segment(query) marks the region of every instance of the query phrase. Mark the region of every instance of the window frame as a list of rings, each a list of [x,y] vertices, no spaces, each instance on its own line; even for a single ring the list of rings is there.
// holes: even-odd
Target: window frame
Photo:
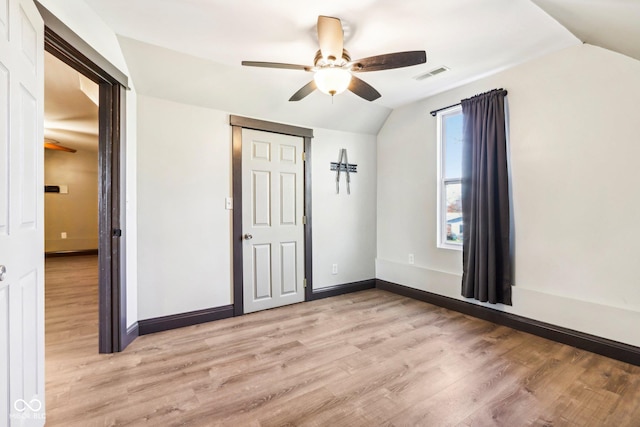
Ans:
[[[450,184],[462,184],[462,177],[456,178],[444,178],[445,169],[446,147],[443,140],[444,133],[443,122],[444,118],[453,115],[462,114],[462,109],[461,105],[456,105],[441,111],[436,114],[437,124],[437,178],[438,182],[437,187],[437,248],[462,251],[462,243],[455,243],[447,241],[446,236],[447,236],[446,209],[447,205],[446,200],[446,186]]]

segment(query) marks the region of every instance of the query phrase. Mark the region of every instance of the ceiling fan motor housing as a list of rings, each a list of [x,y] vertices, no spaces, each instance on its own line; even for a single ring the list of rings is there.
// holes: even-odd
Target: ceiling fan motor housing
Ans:
[[[346,49],[343,49],[342,57],[340,61],[339,61],[332,57],[327,58],[327,60],[324,59],[320,50],[318,50],[315,56],[314,61],[314,66],[320,68],[330,66],[341,67],[347,64],[351,61],[351,57]]]

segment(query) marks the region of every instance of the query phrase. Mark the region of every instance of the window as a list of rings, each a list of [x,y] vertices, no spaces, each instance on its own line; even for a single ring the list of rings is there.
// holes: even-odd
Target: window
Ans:
[[[461,105],[437,113],[438,143],[438,177],[439,181],[438,192],[438,247],[456,249],[462,249],[463,225],[461,199],[462,155],[463,117]]]

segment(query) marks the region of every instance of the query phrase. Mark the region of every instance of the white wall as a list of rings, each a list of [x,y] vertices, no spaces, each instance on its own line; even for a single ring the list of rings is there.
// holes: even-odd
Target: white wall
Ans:
[[[124,198],[125,226],[126,234],[124,238],[125,250],[124,248],[127,290],[126,294],[127,302],[126,311],[127,327],[132,325],[138,321],[138,274],[137,193],[137,92],[132,89],[126,93],[126,122],[125,126],[126,138],[122,162],[125,183]]]
[[[376,220],[376,136],[316,129],[312,143],[312,162],[313,276],[313,288],[317,289],[375,278],[376,238],[375,228]],[[330,171],[330,162],[338,162],[340,148],[347,148],[348,162],[357,164],[357,173],[350,174],[351,184],[351,195],[346,194],[346,175],[341,172],[340,185],[340,193],[336,195],[336,172]],[[338,264],[338,274],[332,274],[332,264]]]
[[[139,318],[144,319],[231,304],[231,278],[230,235],[231,211],[225,209],[225,198],[231,194],[231,130],[228,113],[142,96],[138,96],[138,226]]]
[[[428,112],[496,87],[504,87],[508,93],[516,243],[515,278],[512,307],[498,305],[493,308],[634,345],[640,346],[640,272],[636,270],[640,224],[635,218],[640,214],[640,198],[637,192],[640,124],[640,62],[597,47],[582,45],[552,54],[456,89],[394,111],[378,135],[377,255],[376,274],[378,278],[462,300],[460,294],[461,252],[436,248],[436,121]],[[415,253],[415,266],[407,265],[408,253]]]
[[[232,195],[231,176],[231,127],[227,112],[138,95],[138,223],[139,319],[145,319],[232,304],[231,228],[232,211],[225,210],[225,197]],[[316,288],[374,278],[375,268],[375,136],[315,129],[312,144],[313,252],[314,283]],[[350,162],[358,164],[359,172],[352,177],[352,195],[335,195],[335,174],[329,171],[329,163],[337,160],[338,148],[348,148]],[[331,275],[332,263],[339,263],[339,275]]]
[[[126,205],[125,216],[126,230],[125,242],[127,297],[127,325],[130,326],[138,320],[137,307],[137,240],[135,223],[137,214],[137,207],[135,193],[135,170],[130,164],[135,164],[136,154],[136,96],[134,82],[130,80],[129,85],[131,89],[126,96],[126,149],[124,161],[124,166],[126,177],[126,186],[124,196]],[[131,79],[131,77],[119,44],[115,34],[97,14],[83,0],[37,0],[47,9],[112,64]]]

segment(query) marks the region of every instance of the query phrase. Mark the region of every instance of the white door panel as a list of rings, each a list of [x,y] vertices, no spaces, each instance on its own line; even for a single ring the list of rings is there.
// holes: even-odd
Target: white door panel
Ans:
[[[8,40],[8,0],[0,0],[0,38],[3,40]]]
[[[295,226],[296,222],[296,181],[297,177],[295,173],[280,173],[280,199],[281,203],[280,208],[280,225]]]
[[[297,290],[297,242],[283,242],[280,244],[281,276],[280,290],[282,295],[284,296],[295,293]]]
[[[9,72],[3,65],[0,58],[0,172],[0,202],[0,236],[6,236],[8,232],[9,189],[8,175],[9,167],[9,117],[9,103],[5,101],[9,99]]]
[[[272,298],[273,296],[272,291],[271,258],[271,245],[267,244],[256,244],[251,246],[253,246],[252,273],[252,277],[250,278],[254,283],[252,295],[254,301],[258,301]]]
[[[44,31],[43,22],[32,0],[0,0],[0,265],[6,266],[6,276],[0,283],[0,425],[17,426],[44,425],[44,312],[43,163],[43,73]]]
[[[243,241],[243,279],[244,309],[245,313],[304,301],[304,226],[302,221],[303,213],[303,138],[244,129],[242,133],[243,149],[242,179],[243,183],[243,233],[252,237]]]
[[[271,176],[269,171],[254,171],[252,173],[252,186],[253,200],[252,206],[253,216],[252,214],[253,222],[252,227],[254,228],[271,226],[271,208],[270,203],[272,198],[271,191]]]

